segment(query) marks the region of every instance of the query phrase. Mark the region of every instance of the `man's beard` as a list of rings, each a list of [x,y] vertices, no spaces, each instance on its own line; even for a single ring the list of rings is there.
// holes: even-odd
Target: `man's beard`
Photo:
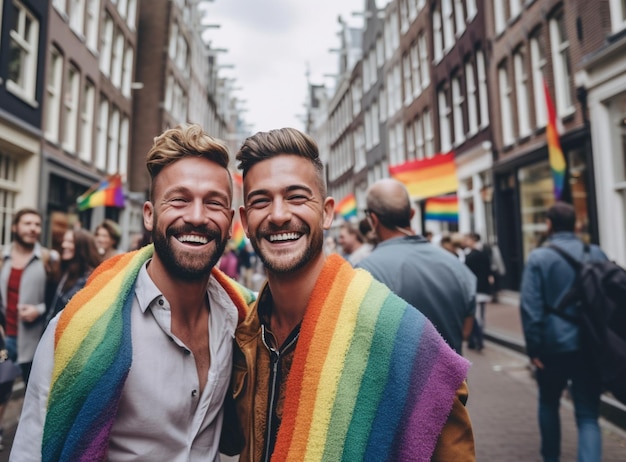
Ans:
[[[323,248],[323,236],[320,234],[312,237],[312,240],[298,259],[284,263],[271,260],[279,260],[285,258],[284,256],[276,256],[264,255],[258,243],[263,241],[265,236],[277,231],[259,230],[250,241],[256,253],[268,271],[275,274],[285,274],[297,271],[303,268],[321,252]],[[310,229],[305,223],[297,230],[289,229],[289,231],[297,231],[302,233],[302,238],[310,234]],[[279,229],[279,231],[287,231],[285,230]]]
[[[27,242],[25,242],[21,235],[19,233],[15,233],[14,235],[14,239],[16,243],[23,247],[27,249],[33,249],[35,245],[35,243]]]
[[[158,232],[157,221],[155,217],[152,233],[152,237],[154,244],[156,253],[171,276],[179,280],[192,281],[198,281],[208,276],[208,275],[223,253],[228,241],[228,236],[221,239],[221,235],[218,231],[209,229],[205,227],[184,226],[176,229],[172,228],[168,229],[165,234]],[[170,239],[175,235],[193,233],[191,232],[206,236],[215,243],[216,247],[204,263],[187,255],[177,255],[171,245]]]

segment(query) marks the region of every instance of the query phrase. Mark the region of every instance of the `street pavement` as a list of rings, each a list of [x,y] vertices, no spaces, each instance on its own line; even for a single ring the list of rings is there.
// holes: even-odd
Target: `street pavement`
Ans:
[[[464,354],[472,363],[468,378],[470,393],[467,406],[471,417],[475,438],[477,462],[541,462],[539,453],[540,441],[536,415],[537,403],[537,388],[528,368],[528,359],[523,355],[492,341],[487,341],[481,352],[465,349]],[[518,308],[511,304],[492,304],[487,307],[486,320],[487,332],[491,338],[503,338],[513,343],[523,343]],[[601,426],[603,438],[603,462],[626,462],[626,432],[601,418]],[[577,433],[571,403],[563,398],[561,409],[562,435],[562,462],[576,461]],[[10,404],[5,417],[5,449],[0,454],[0,462],[7,461],[21,402],[19,395]]]

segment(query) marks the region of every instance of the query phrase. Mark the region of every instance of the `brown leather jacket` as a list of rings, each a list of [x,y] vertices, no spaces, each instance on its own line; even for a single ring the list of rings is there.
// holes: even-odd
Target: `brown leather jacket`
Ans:
[[[236,452],[234,446],[237,440],[244,445],[240,455],[240,462],[262,461],[266,437],[266,424],[269,399],[269,385],[270,353],[263,341],[261,325],[256,304],[236,332],[232,385],[237,417],[240,425],[239,431],[243,433],[244,443],[240,441],[242,435],[231,429],[225,429],[222,438],[222,452],[229,454]],[[436,461],[475,462],[474,439],[469,415],[465,406],[468,396],[468,383],[464,382],[457,391],[452,410],[440,435],[435,451],[431,460]],[[292,361],[286,356],[281,360],[290,365]],[[293,356],[294,348],[287,355]],[[280,393],[284,392],[283,386]],[[278,398],[278,403],[283,400]]]

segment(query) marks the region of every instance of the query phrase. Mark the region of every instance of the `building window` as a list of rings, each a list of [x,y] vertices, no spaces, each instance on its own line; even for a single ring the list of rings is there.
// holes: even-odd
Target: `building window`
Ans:
[[[98,141],[96,160],[95,165],[98,169],[103,170],[106,168],[107,151],[107,143],[109,119],[109,104],[106,99],[102,98],[100,102],[98,121]]]
[[[113,51],[111,81],[116,88],[121,89],[122,83],[122,78],[124,58],[125,39],[124,35],[121,30],[118,29],[116,34],[115,43]]]
[[[91,50],[96,51],[97,49],[97,45],[99,25],[99,10],[100,4],[99,0],[87,0],[86,11],[86,24],[85,28],[86,36],[86,44]]]
[[[119,164],[119,146],[120,124],[120,114],[118,109],[114,108],[109,122],[108,141],[108,152],[107,173],[113,174],[118,172]]]
[[[128,10],[127,23],[130,29],[134,31],[136,28],[136,22],[137,4],[137,0],[129,0],[128,5]]]
[[[433,157],[435,153],[434,140],[434,134],[432,122],[432,114],[430,110],[426,109],[423,113],[424,132],[425,148],[425,157],[429,158]]]
[[[555,86],[556,92],[556,100],[557,112],[560,117],[564,117],[574,112],[570,83],[571,71],[569,56],[569,42],[566,35],[563,12],[559,12],[550,22],[550,34],[552,53],[552,57],[554,72],[554,81],[560,83]]]
[[[379,111],[378,102],[375,101],[372,105],[372,141],[374,146],[380,144],[380,134],[379,121],[378,123],[379,117]]]
[[[421,83],[422,88],[424,89],[430,84],[429,65],[428,52],[426,38],[426,34],[422,33],[418,38],[419,54],[420,61]]]
[[[511,18],[515,18],[521,13],[522,9],[521,0],[509,0],[509,17]]]
[[[81,139],[80,158],[87,162],[92,161],[93,139],[94,120],[95,102],[95,90],[94,86],[90,81],[86,81],[84,88],[84,92],[82,101],[81,116]]]
[[[476,56],[476,61],[478,84],[479,101],[480,127],[485,129],[489,124],[489,111],[488,94],[486,72],[484,56],[482,51],[477,51]]]
[[[410,123],[405,126],[406,145],[407,155],[407,160],[414,160],[416,156],[415,149],[415,135],[414,131],[413,124]]]
[[[396,142],[397,156],[399,163],[403,163],[406,159],[404,138],[403,123],[401,122],[396,124],[395,131]]]
[[[50,51],[49,63],[47,71],[46,85],[47,101],[45,109],[46,113],[45,135],[48,140],[54,143],[58,142],[59,136],[59,124],[61,109],[61,94],[63,70],[63,58],[59,51],[53,47]]]
[[[23,4],[17,0],[13,0],[12,4],[15,23],[9,32],[10,40],[6,89],[33,106],[37,106],[36,97],[37,60],[38,54],[39,22]]]
[[[441,11],[443,23],[444,51],[445,53],[453,48],[455,42],[454,31],[454,21],[452,4],[452,0],[442,0],[442,9]]]
[[[454,11],[456,26],[456,33],[458,37],[464,32],[465,28],[465,17],[463,7],[463,0],[454,0]]]
[[[108,77],[110,76],[111,68],[111,58],[113,47],[114,26],[113,19],[107,14],[105,21],[101,44],[100,55],[100,68],[103,74]]]
[[[126,50],[124,56],[124,60],[122,76],[122,92],[125,97],[130,98],[131,94],[131,88],[133,68],[134,52],[133,48],[129,46]]]
[[[420,62],[418,43],[413,43],[410,49],[411,76],[412,80],[412,88],[413,92],[412,96],[416,98],[421,94],[422,90]]]
[[[610,0],[610,12],[611,16],[612,30],[614,33],[626,28],[626,0]]]
[[[15,211],[16,197],[21,188],[18,182],[18,161],[14,158],[4,153],[0,150],[0,241],[4,245],[9,245],[11,241],[11,228],[13,217]]]
[[[64,92],[64,110],[65,114],[64,121],[64,131],[63,148],[71,153],[76,153],[76,146],[78,127],[79,93],[80,95],[80,73],[76,67],[70,66]]]
[[[84,32],[85,6],[85,0],[70,0],[69,24],[73,31],[82,37]]]
[[[523,50],[520,50],[514,54],[514,67],[515,85],[518,126],[518,133],[520,137],[525,137],[531,133],[529,112],[528,89],[528,77],[524,60]]]
[[[476,0],[467,0],[466,3],[467,15],[467,19],[469,23],[476,15],[478,11],[476,3]]]
[[[410,57],[408,53],[403,56],[402,63],[403,73],[404,95],[404,105],[407,106],[412,102],[414,93],[412,87],[412,70],[411,66]]]
[[[413,125],[415,141],[415,157],[418,161],[425,157],[425,144],[423,124],[423,120],[418,117],[415,120]]]
[[[546,126],[547,122],[547,118],[545,102],[544,85],[544,67],[546,63],[539,39],[536,36],[530,39],[530,52],[533,86],[533,98],[535,109],[535,126],[538,128]]]
[[[438,9],[433,12],[433,43],[434,59],[435,63],[440,61],[443,57],[443,35],[441,19],[441,15]]]
[[[451,136],[451,122],[450,124],[451,111],[449,106],[445,89],[438,90],[438,104],[439,120],[440,142],[440,150],[442,153],[446,153],[450,151],[452,147]]]
[[[123,175],[127,175],[128,165],[129,134],[129,119],[125,115],[122,119],[120,126],[119,158],[119,165],[118,172]]]
[[[376,63],[378,67],[383,67],[385,58],[384,53],[384,43],[382,35],[381,35],[377,37],[376,44]]]
[[[478,132],[478,112],[477,89],[475,81],[474,70],[473,64],[471,62],[467,62],[465,66],[465,74],[467,102],[468,124],[468,134],[471,136]]]
[[[411,0],[401,0],[400,5],[400,21],[401,19],[400,28],[400,32],[403,34],[407,32],[409,28],[410,24],[408,7],[407,3]]]
[[[454,143],[458,146],[465,140],[463,116],[463,105],[464,99],[461,90],[461,86],[459,77],[454,77],[452,80],[452,94],[453,114],[454,136]]]
[[[121,18],[125,19],[127,16],[127,14],[128,0],[118,0],[118,4],[117,8]]]
[[[503,143],[505,146],[510,145],[514,142],[513,128],[511,95],[512,91],[509,83],[509,79],[507,67],[507,63],[505,62],[498,67],[499,90],[501,115],[502,133]]]
[[[494,15],[495,29],[496,35],[504,31],[506,27],[505,6],[503,0],[493,0],[493,9]]]
[[[52,3],[55,8],[64,16],[66,15],[67,8],[66,7],[67,0],[53,0]]]

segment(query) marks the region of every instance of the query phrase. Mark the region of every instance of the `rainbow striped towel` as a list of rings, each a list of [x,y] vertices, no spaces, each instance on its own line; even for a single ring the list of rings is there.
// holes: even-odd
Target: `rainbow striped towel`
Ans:
[[[120,255],[107,260],[93,272],[85,288],[75,295],[61,314],[55,333],[54,364],[42,445],[42,461],[98,461],[106,459],[109,435],[116,415],[121,392],[132,362],[132,351],[130,317],[136,278],[143,264],[153,255],[154,247],[150,245],[137,251]],[[239,321],[244,319],[248,304],[254,300],[254,295],[215,268],[212,274],[225,289],[239,310]]]
[[[287,385],[282,422],[279,431],[272,461],[335,460],[355,461],[416,460],[430,460],[440,433],[452,408],[456,391],[466,376],[470,364],[451,349],[421,313],[391,292],[364,270],[355,270],[339,256],[330,255],[317,282],[303,322]]]

